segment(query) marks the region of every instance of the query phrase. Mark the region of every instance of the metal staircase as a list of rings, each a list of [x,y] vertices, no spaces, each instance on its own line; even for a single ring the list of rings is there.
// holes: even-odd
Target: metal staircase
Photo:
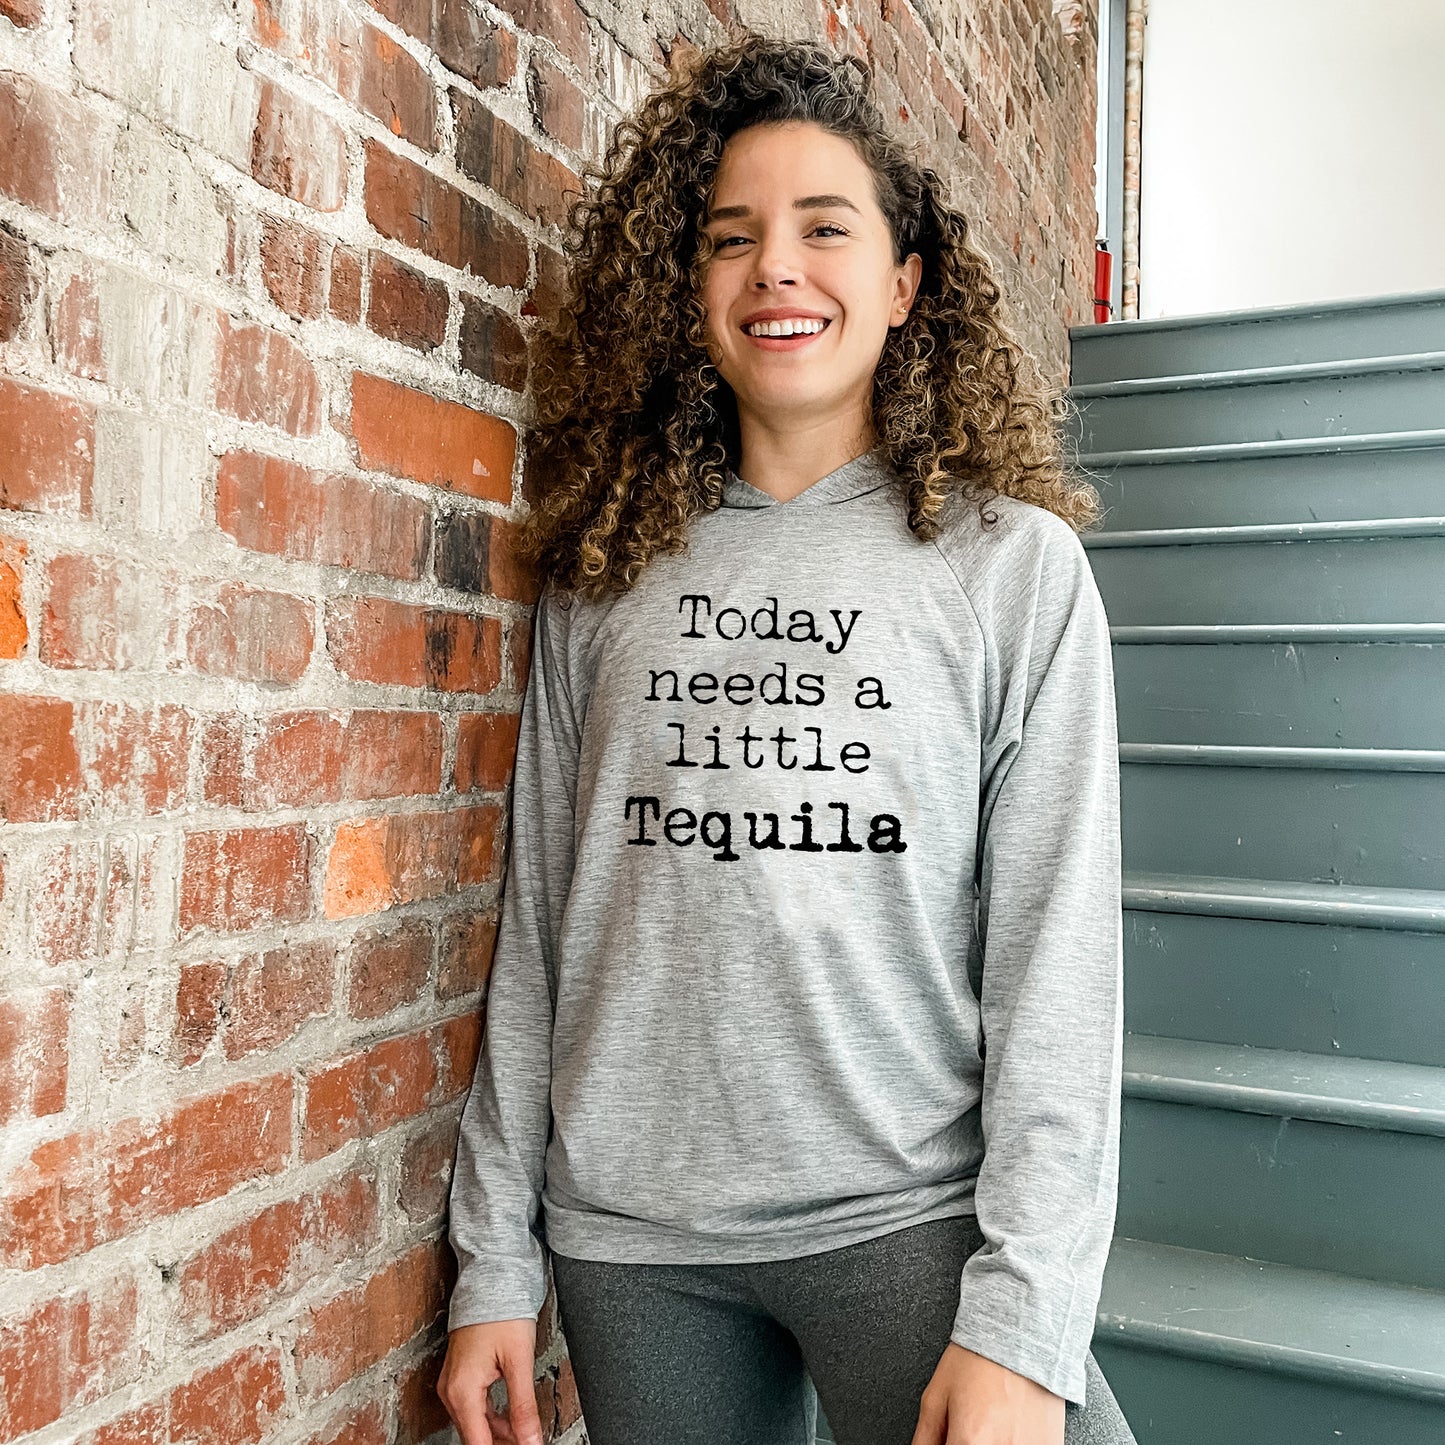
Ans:
[[[1107,507],[1103,529],[1083,537],[1112,624],[1120,736],[1125,918],[1125,1068],[1119,1212],[1092,1348],[1143,1445],[1442,1445],[1445,1430],[1445,292],[1073,329],[1073,390],[1078,461],[1096,478]]]

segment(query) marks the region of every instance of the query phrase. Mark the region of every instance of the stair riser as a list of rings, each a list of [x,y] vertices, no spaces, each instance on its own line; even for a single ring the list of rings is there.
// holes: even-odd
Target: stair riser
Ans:
[[[1071,418],[1070,429],[1081,454],[1129,449],[1422,430],[1438,426],[1445,411],[1445,370],[1367,373],[1355,376],[1259,383],[1228,388],[1200,388],[1078,398],[1079,414]]]
[[[1445,1399],[1436,1404],[1324,1380],[1300,1378],[1261,1368],[1216,1362],[1163,1351],[1131,1347],[1106,1326],[1095,1335],[1091,1348],[1140,1445],[1438,1445],[1445,1436]]]
[[[1180,463],[1121,466],[1088,474],[1107,508],[1101,530],[1116,531],[1152,528],[1394,518],[1440,515],[1445,492],[1445,449],[1431,447]]]
[[[1167,328],[1118,324],[1073,337],[1071,382],[1076,385],[1122,379],[1445,350],[1445,299],[1391,306],[1369,306],[1314,315],[1290,314],[1252,321]]]
[[[1445,1198],[1445,1139],[1125,1096],[1120,1141],[1120,1178],[1116,1233],[1134,1238],[1435,1289],[1445,1288],[1445,1254],[1439,1247],[1439,1215],[1423,1202]]]
[[[1113,652],[1119,734],[1123,741],[1252,746],[1304,746],[1445,749],[1445,643],[1245,644],[1223,645],[1118,645]]]
[[[1445,1067],[1445,934],[1224,917],[1126,910],[1124,952],[1125,1027],[1135,1033]]]
[[[1239,543],[1096,549],[1087,554],[1111,623],[1117,626],[1234,623],[1445,622],[1445,535],[1372,539]]]
[[[1217,767],[1125,763],[1121,767],[1121,801],[1124,868],[1136,872],[1195,873],[1224,877],[1346,883],[1418,889],[1438,889],[1445,870],[1445,773]]]

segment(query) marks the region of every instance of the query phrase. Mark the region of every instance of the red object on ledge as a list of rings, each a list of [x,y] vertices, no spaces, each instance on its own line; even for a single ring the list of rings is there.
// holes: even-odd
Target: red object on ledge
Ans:
[[[1112,268],[1112,257],[1105,242],[1101,241],[1096,244],[1095,262],[1094,315],[1095,324],[1109,321],[1112,308],[1110,301]]]

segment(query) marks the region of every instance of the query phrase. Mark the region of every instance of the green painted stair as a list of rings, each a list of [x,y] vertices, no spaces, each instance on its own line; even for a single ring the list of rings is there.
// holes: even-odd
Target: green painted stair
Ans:
[[[1112,625],[1119,724],[1125,891],[1125,1068],[1118,1217],[1093,1346],[1141,1445],[1433,1445],[1445,1443],[1445,292],[1080,328],[1073,330],[1073,446],[1106,502],[1103,527],[1083,537]]]

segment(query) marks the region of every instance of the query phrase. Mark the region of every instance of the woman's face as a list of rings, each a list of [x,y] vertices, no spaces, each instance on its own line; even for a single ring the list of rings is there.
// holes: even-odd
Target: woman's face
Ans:
[[[873,176],[852,143],[809,121],[753,125],[729,138],[721,157],[705,227],[716,244],[703,280],[709,358],[736,395],[740,413],[772,429],[787,430],[823,419],[866,420],[870,413],[873,376],[889,330],[905,320],[919,285],[923,261],[915,252],[895,266],[887,220],[875,200]],[[754,337],[744,327],[751,317],[772,312],[824,319],[826,324],[818,334],[776,339]]]

